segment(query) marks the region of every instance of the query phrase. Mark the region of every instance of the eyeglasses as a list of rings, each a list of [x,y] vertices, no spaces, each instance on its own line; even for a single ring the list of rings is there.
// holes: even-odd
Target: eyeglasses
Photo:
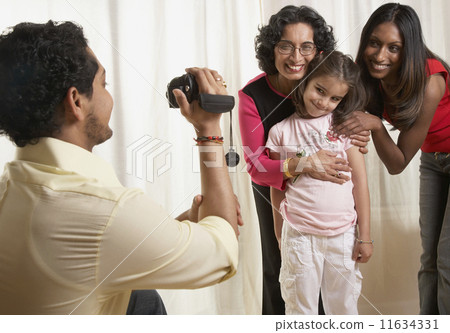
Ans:
[[[281,41],[275,45],[279,53],[285,55],[289,55],[294,53],[296,49],[299,49],[301,55],[306,56],[311,54],[315,51],[316,47],[313,43],[309,42],[305,42],[300,45],[300,47],[296,47],[291,43],[287,41]]]

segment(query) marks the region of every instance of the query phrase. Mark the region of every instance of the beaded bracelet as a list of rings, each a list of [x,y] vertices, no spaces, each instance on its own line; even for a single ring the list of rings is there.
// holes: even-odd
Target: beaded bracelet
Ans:
[[[365,241],[358,239],[355,240],[360,244],[373,244],[374,242],[374,240],[369,241]]]
[[[224,143],[224,138],[221,136],[204,136],[200,137],[194,138],[194,140],[197,144],[198,145],[205,142],[210,142],[222,144]]]
[[[291,178],[295,177],[289,172],[289,163],[292,158],[286,158],[288,159],[284,160],[283,165],[283,171],[287,178]]]

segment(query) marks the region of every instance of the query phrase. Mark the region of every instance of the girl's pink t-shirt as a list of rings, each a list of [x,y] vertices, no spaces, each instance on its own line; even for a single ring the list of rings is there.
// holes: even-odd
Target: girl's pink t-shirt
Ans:
[[[357,222],[357,215],[353,195],[353,184],[351,180],[341,185],[330,182],[315,179],[305,174],[297,178],[291,178],[286,185],[286,197],[281,204],[280,211],[284,219],[289,222],[291,226],[301,232],[319,235],[330,236],[341,234]],[[296,113],[271,128],[266,146],[270,150],[281,154],[281,160],[300,154],[304,156],[310,156],[323,149],[335,152],[339,158],[347,159],[346,150],[352,147],[349,139],[343,138],[334,138],[330,133],[332,114],[312,119],[302,119]],[[345,174],[351,177],[349,173]]]

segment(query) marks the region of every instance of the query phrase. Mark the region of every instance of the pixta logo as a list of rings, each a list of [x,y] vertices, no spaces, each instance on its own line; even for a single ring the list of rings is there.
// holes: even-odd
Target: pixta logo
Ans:
[[[146,135],[126,147],[126,173],[132,175],[150,182],[154,182],[155,176],[159,177],[171,168],[171,153],[167,151],[171,148],[172,144],[160,140],[147,135]]]

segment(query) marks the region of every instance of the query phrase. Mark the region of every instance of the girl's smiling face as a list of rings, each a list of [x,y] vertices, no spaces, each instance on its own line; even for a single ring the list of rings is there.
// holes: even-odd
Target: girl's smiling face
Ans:
[[[327,115],[333,111],[346,95],[349,89],[348,84],[335,77],[322,75],[314,78],[309,81],[303,95],[303,99],[306,110],[311,118],[315,118]]]

